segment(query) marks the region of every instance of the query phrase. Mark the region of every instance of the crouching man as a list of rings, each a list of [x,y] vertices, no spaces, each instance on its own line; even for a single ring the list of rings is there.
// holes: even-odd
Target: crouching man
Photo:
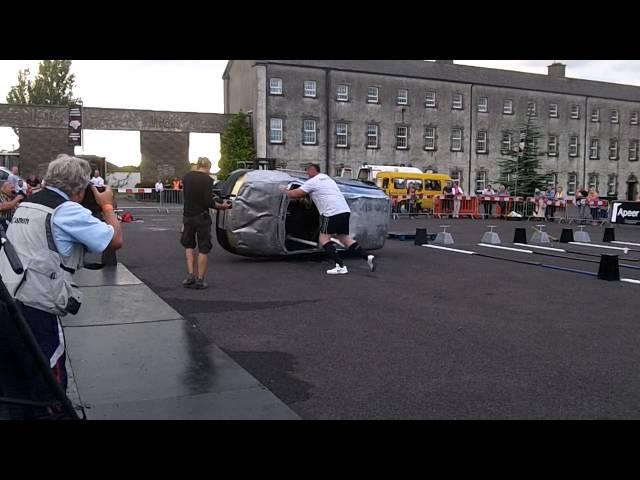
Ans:
[[[81,205],[90,182],[91,168],[86,160],[60,154],[48,167],[45,179],[46,188],[32,195],[16,209],[7,236],[17,252],[25,270],[23,274],[17,276],[11,268],[4,252],[0,253],[0,273],[9,291],[17,302],[56,378],[65,392],[67,387],[67,374],[65,366],[65,343],[59,316],[78,313],[82,300],[82,295],[72,280],[73,273],[82,266],[85,251],[96,253],[109,249],[118,250],[123,244],[121,228],[113,209],[113,193],[109,187],[101,194],[94,186],[90,187],[103,214],[104,223],[93,216],[91,211]],[[16,372],[15,383],[9,387],[3,385],[5,396],[42,401],[52,400],[45,381],[38,375],[28,375],[24,372]]]

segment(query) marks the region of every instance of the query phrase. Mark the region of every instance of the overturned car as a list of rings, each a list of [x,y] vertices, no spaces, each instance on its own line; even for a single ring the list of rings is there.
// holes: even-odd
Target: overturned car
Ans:
[[[310,199],[291,200],[280,192],[280,186],[286,186],[290,189],[298,188],[306,179],[306,175],[298,176],[276,170],[235,170],[220,187],[220,195],[232,199],[232,209],[216,212],[216,234],[219,244],[229,252],[241,255],[258,257],[283,256],[323,251],[318,245],[320,222],[318,210]],[[390,200],[382,190],[375,186],[352,180],[334,178],[351,209],[350,224],[350,234],[367,250],[379,249],[383,247],[388,230],[391,207]]]

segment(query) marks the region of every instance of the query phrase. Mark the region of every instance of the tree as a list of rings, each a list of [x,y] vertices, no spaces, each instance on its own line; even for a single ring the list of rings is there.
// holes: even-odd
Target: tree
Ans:
[[[521,127],[518,148],[506,154],[509,158],[502,159],[497,163],[500,167],[500,177],[498,182],[504,184],[511,194],[519,196],[533,196],[537,188],[542,189],[546,184],[547,174],[539,173],[541,158],[546,153],[539,150],[540,129],[534,121],[532,116],[528,115],[526,124]]]
[[[253,143],[251,128],[248,123],[246,114],[241,111],[231,120],[221,137],[221,157],[219,161],[219,165],[218,180],[225,180],[229,174],[237,168],[239,162],[253,162],[256,157],[256,152]]]
[[[7,103],[12,104],[53,105],[70,105],[80,100],[73,97],[73,89],[75,85],[75,75],[70,72],[72,60],[45,60],[39,63],[38,73],[33,81],[29,78],[30,72],[28,68],[19,71],[17,84],[12,86],[6,98]]]

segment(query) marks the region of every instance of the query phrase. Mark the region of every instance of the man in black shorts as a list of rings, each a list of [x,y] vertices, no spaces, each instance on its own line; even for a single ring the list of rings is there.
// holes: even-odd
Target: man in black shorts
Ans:
[[[215,203],[213,195],[213,181],[209,175],[211,163],[207,157],[200,157],[197,162],[196,169],[186,174],[183,180],[184,196],[184,202],[183,225],[181,239],[181,244],[185,249],[188,274],[182,285],[187,288],[204,289],[209,286],[204,280],[207,268],[208,254],[212,247],[211,236],[212,220],[209,211],[210,207],[221,211],[230,208],[231,204],[227,201],[223,203]],[[198,250],[197,263],[194,251],[197,245]]]
[[[375,257],[367,252],[355,241],[349,235],[349,229],[350,209],[342,193],[333,179],[327,175],[320,173],[320,165],[312,164],[305,169],[310,178],[298,188],[293,190],[289,190],[283,185],[280,190],[291,199],[300,199],[308,194],[316,206],[320,214],[321,225],[319,242],[327,254],[335,263],[335,268],[327,270],[327,274],[347,274],[348,270],[339,255],[330,237],[334,236],[353,253],[366,260],[371,271],[375,271]]]

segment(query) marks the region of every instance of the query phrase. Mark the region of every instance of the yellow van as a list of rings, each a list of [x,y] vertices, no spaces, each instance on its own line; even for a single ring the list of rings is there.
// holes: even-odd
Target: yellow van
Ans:
[[[409,187],[414,186],[418,197],[418,204],[422,210],[429,210],[433,208],[433,196],[442,194],[447,182],[452,180],[450,176],[445,174],[423,173],[381,172],[376,176],[376,185],[383,190],[392,200],[393,205],[398,208],[402,205],[407,203],[408,199],[407,195]]]

